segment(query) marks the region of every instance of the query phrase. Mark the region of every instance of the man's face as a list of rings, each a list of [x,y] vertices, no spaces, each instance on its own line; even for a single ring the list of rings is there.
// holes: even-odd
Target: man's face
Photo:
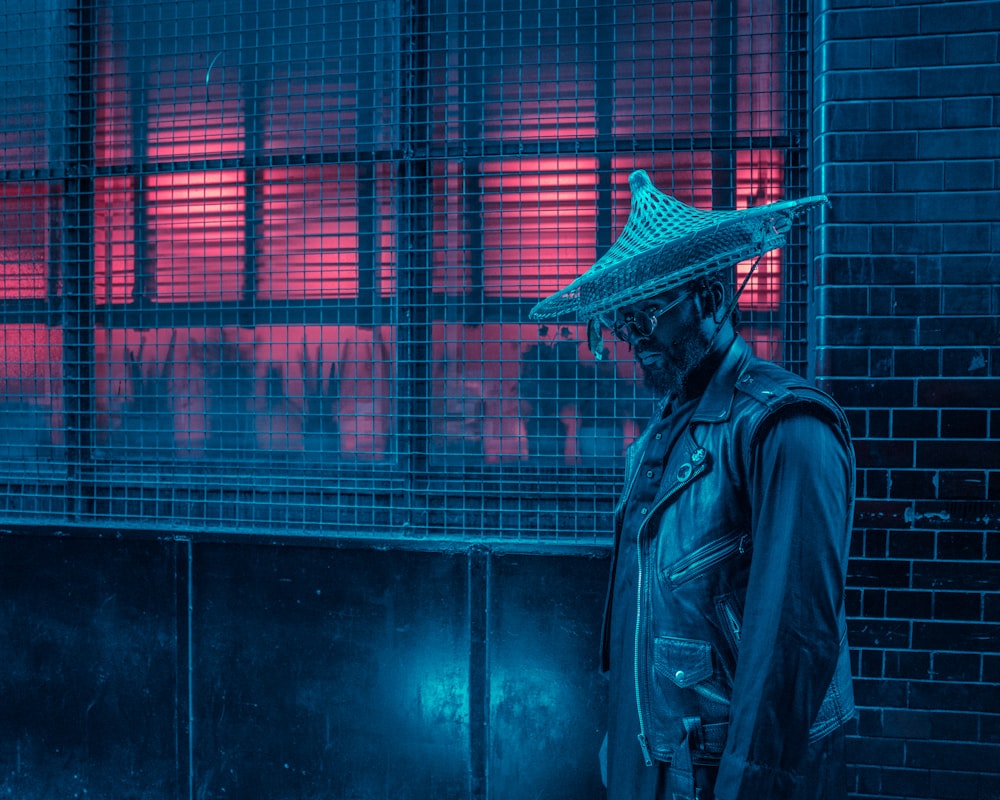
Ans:
[[[645,384],[658,395],[675,394],[682,395],[687,380],[704,359],[710,344],[710,338],[704,328],[700,307],[692,291],[675,291],[619,308],[615,313],[615,319],[623,336],[632,346],[637,360],[642,368]],[[643,333],[650,328],[649,320],[654,320],[647,336]]]

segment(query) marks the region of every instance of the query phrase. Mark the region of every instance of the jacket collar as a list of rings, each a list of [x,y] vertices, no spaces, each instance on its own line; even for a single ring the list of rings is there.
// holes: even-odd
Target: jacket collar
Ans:
[[[702,395],[692,417],[692,422],[721,422],[729,418],[734,396],[733,389],[740,375],[752,356],[751,348],[745,340],[737,334]]]

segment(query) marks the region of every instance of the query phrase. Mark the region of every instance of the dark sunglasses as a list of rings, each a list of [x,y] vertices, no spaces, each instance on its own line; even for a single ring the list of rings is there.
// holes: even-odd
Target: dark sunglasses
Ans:
[[[636,339],[642,339],[649,338],[655,329],[659,317],[677,306],[689,297],[690,292],[686,292],[669,304],[660,308],[650,311],[638,311],[632,312],[620,318],[604,316],[600,318],[601,324],[612,331],[616,338],[624,342],[630,342]]]

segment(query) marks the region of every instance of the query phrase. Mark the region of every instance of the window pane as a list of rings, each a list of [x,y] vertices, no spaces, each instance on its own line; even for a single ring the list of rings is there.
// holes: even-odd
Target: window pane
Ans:
[[[483,163],[482,195],[485,290],[487,294],[538,299],[556,291],[591,265],[596,257],[597,161],[589,158],[562,157],[539,159],[516,159]]]
[[[713,1],[709,0],[686,1],[615,4],[615,38],[614,75],[615,79],[614,130],[618,136],[644,136],[668,134],[679,136],[710,133],[712,127],[713,31]]]
[[[736,208],[745,208],[775,202],[783,198],[784,175],[782,155],[779,151],[742,151],[737,154],[737,203]],[[753,265],[751,261],[739,263],[736,268],[737,287],[747,284],[740,298],[740,308],[761,311],[777,311],[781,297],[782,275],[781,249],[764,254],[747,281],[747,275]]]
[[[50,244],[53,238],[54,223],[53,206],[57,199],[49,185],[41,183],[18,183],[14,184],[0,184],[0,299],[46,299],[49,289]]]
[[[98,177],[95,181],[94,237],[95,297],[97,305],[109,305],[131,302],[135,287],[135,249],[136,221],[134,209],[135,195],[135,179],[131,176]]]
[[[62,453],[56,448],[63,442],[62,395],[62,335],[59,329],[40,324],[0,324],[0,440],[0,471],[44,476],[63,471],[59,463]]]
[[[148,177],[146,194],[150,252],[155,264],[154,285],[148,289],[157,302],[202,302],[239,300],[244,287],[245,225],[245,190],[242,171],[229,170],[213,172],[155,173]]]
[[[226,328],[97,329],[97,357],[99,445],[105,458],[151,462],[175,460],[226,460],[231,464],[273,463],[278,456],[329,468],[331,459],[370,461],[387,459],[393,451],[394,407],[394,346],[389,327],[259,326],[253,330]]]
[[[259,296],[264,300],[348,297],[356,297],[358,290],[359,244],[358,203],[355,167],[344,166],[274,169],[262,172],[263,220],[260,243]]]
[[[437,322],[434,327],[433,453],[439,463],[482,463],[536,466],[576,465],[609,469],[639,433],[651,408],[650,397],[636,381],[636,366],[623,342],[606,342],[606,358],[598,363],[587,349],[585,332],[581,325],[490,324],[479,326]]]

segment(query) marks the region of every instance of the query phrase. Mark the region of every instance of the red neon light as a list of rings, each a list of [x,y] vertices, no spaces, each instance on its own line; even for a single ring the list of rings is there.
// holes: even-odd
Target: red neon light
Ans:
[[[127,79],[124,67],[125,59],[115,53],[115,48],[122,43],[114,39],[112,28],[106,24],[101,26],[98,41],[99,57],[95,79],[96,101],[95,155],[98,164],[103,166],[126,163],[131,152],[130,142],[132,134]]]
[[[736,208],[740,209],[775,202],[783,198],[783,158],[780,151],[739,151],[736,160]],[[777,309],[781,299],[782,269],[781,250],[775,250],[766,254],[761,258],[749,280],[739,303],[741,308],[763,311],[773,311]],[[747,261],[736,265],[737,287],[742,285],[753,262]]]
[[[227,171],[153,174],[147,178],[147,214],[150,236],[150,246],[155,256],[155,285],[152,294],[156,302],[201,302],[238,300],[243,289],[245,241],[245,188],[241,171]]]
[[[47,296],[48,279],[50,208],[52,189],[47,183],[0,184],[0,299],[43,299]]]
[[[95,302],[100,305],[127,303],[131,300],[135,282],[134,203],[134,178],[126,176],[116,177],[100,177],[95,179],[94,252]]]
[[[149,115],[147,141],[147,155],[151,160],[165,162],[198,161],[210,158],[240,156],[243,151],[245,136],[242,104],[236,94],[240,87],[239,71],[216,64],[206,78],[206,70],[170,70],[171,80],[168,85],[154,87],[149,93]]]
[[[615,5],[615,24],[619,41],[625,43],[626,58],[620,55],[615,61],[614,135],[619,136],[648,135],[659,133],[678,135],[708,133],[711,129],[712,95],[712,30],[714,9],[712,0],[691,0],[686,2],[636,4],[624,3]]]
[[[358,254],[359,235],[355,169],[351,165],[263,170],[262,174],[263,224],[258,271],[258,292],[263,299],[290,299],[352,297],[357,295],[359,284]]]
[[[519,159],[483,163],[482,202],[484,264],[484,290],[490,296],[540,297],[556,291],[591,265],[596,255],[597,160],[592,158],[557,157],[537,159]]]
[[[781,45],[784,3],[779,0],[737,0],[736,16],[740,21],[740,32],[736,39],[736,61],[735,70],[736,90],[737,132],[760,136],[781,135],[784,125],[784,106],[786,71],[785,56]]]

